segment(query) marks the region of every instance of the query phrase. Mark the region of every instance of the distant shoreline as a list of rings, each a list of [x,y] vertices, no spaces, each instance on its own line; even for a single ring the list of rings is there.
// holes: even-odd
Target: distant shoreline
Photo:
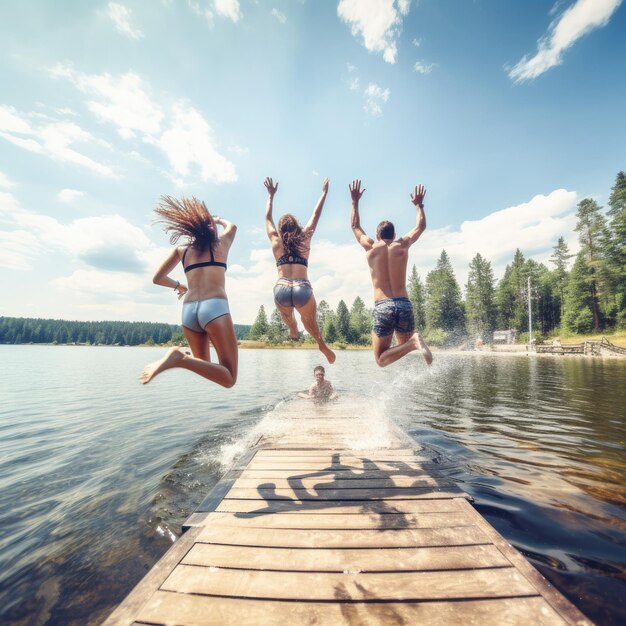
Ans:
[[[494,349],[485,348],[481,349],[464,350],[456,348],[447,348],[431,347],[432,353],[437,354],[468,355],[507,357],[516,357],[567,358],[626,359],[626,354],[568,354],[528,352],[525,344],[515,344],[508,346],[498,346]],[[291,343],[275,344],[253,340],[238,340],[238,348],[245,350],[265,350],[269,349],[282,350],[318,350],[316,343]],[[38,343],[30,342],[15,344],[4,343],[0,345],[79,347],[117,348],[121,347],[136,348],[166,348],[176,344],[169,343],[159,344],[118,345],[102,344],[70,343]],[[345,344],[338,345],[329,344],[334,351],[372,351],[372,346]]]

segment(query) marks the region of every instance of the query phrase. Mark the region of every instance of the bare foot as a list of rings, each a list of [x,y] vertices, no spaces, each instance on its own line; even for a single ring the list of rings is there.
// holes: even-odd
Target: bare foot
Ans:
[[[332,364],[336,361],[336,357],[335,353],[326,346],[322,347],[323,346],[320,346],[320,350],[326,357],[329,363]]]
[[[415,333],[414,338],[416,342],[417,348],[420,350],[427,365],[431,365],[433,360],[433,356],[428,346],[422,337],[419,333]]]
[[[140,376],[140,381],[142,384],[146,384],[156,376],[165,370],[176,366],[185,356],[182,350],[177,347],[171,347],[163,358],[146,366]]]

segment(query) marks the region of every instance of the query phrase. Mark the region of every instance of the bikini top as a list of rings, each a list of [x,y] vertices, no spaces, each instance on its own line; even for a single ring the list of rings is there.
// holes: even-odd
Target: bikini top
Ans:
[[[308,266],[308,260],[305,258],[297,254],[291,254],[287,253],[279,258],[276,262],[276,266],[280,266],[286,264],[298,264]]]
[[[197,268],[209,266],[214,266],[223,267],[225,271],[227,268],[227,264],[223,262],[215,261],[213,251],[210,247],[211,260],[192,264],[186,267],[184,267],[185,258],[189,248],[186,248],[182,258],[182,262],[184,269],[185,273]]]

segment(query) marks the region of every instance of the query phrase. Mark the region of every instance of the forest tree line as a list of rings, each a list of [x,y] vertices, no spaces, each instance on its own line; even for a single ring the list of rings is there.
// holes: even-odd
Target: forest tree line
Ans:
[[[416,327],[424,332],[426,339],[437,345],[454,344],[470,339],[490,342],[494,330],[516,329],[522,341],[526,340],[528,330],[528,304],[530,300],[533,335],[539,339],[560,333],[573,334],[597,333],[626,328],[626,175],[620,171],[610,194],[607,212],[592,198],[585,198],[578,203],[576,228],[581,250],[575,255],[571,254],[563,236],[556,241],[548,265],[526,258],[521,250],[516,251],[502,278],[496,282],[490,261],[478,253],[470,262],[464,297],[447,252],[443,250],[434,269],[428,273],[423,282],[414,265],[408,277],[407,291],[413,305]],[[318,323],[325,341],[370,345],[371,311],[358,296],[349,308],[342,299],[333,311],[324,299],[318,303]],[[287,329],[275,308],[269,318],[262,305],[247,337],[279,343],[288,340]]]
[[[185,342],[180,326],[162,323],[107,321],[86,322],[31,318],[0,317],[0,343],[9,344],[43,343],[58,344],[113,345],[125,345],[130,346],[160,344],[171,342],[177,344]],[[235,330],[238,340],[248,336],[250,326],[235,324]]]

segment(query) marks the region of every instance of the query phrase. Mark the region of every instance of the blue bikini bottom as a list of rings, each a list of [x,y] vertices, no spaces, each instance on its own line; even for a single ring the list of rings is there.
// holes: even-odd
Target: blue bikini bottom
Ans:
[[[221,316],[230,314],[228,300],[224,298],[210,298],[210,299],[188,302],[183,303],[182,316],[182,325],[191,330],[197,332],[204,332],[206,325]]]

